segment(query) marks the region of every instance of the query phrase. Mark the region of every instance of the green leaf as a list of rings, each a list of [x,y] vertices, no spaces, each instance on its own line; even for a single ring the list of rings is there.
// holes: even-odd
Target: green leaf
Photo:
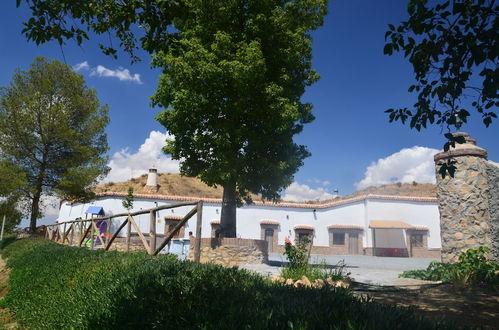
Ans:
[[[389,43],[385,45],[383,50],[384,54],[391,55],[392,55],[393,51],[393,45]]]

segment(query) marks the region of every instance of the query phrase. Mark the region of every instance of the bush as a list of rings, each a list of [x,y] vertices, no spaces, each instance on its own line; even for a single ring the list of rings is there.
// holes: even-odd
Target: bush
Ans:
[[[296,288],[270,282],[257,275],[234,268],[227,269],[213,264],[198,264],[186,261],[180,261],[170,256],[151,257],[144,253],[123,253],[64,246],[43,239],[29,238],[17,241],[5,247],[2,252],[12,270],[10,276],[10,290],[4,303],[14,312],[16,320],[22,328],[43,329],[112,329],[147,328],[258,329],[389,329],[431,329],[448,325],[417,317],[408,310],[384,305],[355,297],[344,289],[313,289],[302,287]]]
[[[331,268],[324,262],[318,266],[313,266],[308,264],[309,255],[308,253],[311,241],[307,236],[303,236],[294,247],[288,237],[285,240],[285,251],[284,253],[289,263],[282,269],[281,274],[282,278],[297,280],[305,276],[311,281],[315,281],[317,279],[322,279],[324,280],[330,277],[333,281],[346,280],[350,274],[344,271],[346,266],[343,260],[337,263],[337,265]]]
[[[461,253],[459,257],[459,262],[455,263],[444,263],[433,261],[426,270],[413,270],[404,272],[399,276],[403,277],[452,283],[456,288],[464,289],[479,286],[486,286],[495,290],[499,289],[499,264],[487,260],[486,255],[489,250],[488,247],[483,246],[476,249],[469,249],[465,252]]]

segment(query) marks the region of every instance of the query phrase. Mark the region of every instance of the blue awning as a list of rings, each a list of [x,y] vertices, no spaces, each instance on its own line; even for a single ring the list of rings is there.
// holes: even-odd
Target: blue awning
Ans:
[[[104,213],[103,211],[103,207],[97,206],[90,206],[85,213],[90,214],[100,215]]]

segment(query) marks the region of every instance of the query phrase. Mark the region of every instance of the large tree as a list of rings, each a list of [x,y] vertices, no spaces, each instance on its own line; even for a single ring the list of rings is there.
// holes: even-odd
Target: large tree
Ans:
[[[4,216],[5,218],[4,233],[9,233],[13,231],[15,227],[19,225],[21,221],[23,215],[21,211],[19,210],[17,200],[14,198],[10,198],[8,199],[4,199],[0,201],[0,224],[3,222]]]
[[[449,127],[459,121],[467,122],[473,108],[481,115],[484,124],[488,127],[497,115],[493,110],[499,105],[498,98],[499,74],[498,62],[499,50],[498,39],[499,23],[499,5],[493,0],[475,0],[447,1],[409,0],[408,5],[409,19],[400,23],[397,27],[390,24],[385,36],[386,42],[384,53],[390,55],[394,52],[403,52],[413,67],[417,82],[409,87],[409,92],[417,93],[417,102],[410,108],[388,109],[390,122],[399,120],[404,123],[409,119],[410,127],[419,130],[431,123]],[[446,134],[452,144],[453,134]]]
[[[327,0],[291,0],[221,1],[205,0],[166,1],[132,1],[126,2],[106,0],[72,1],[28,0],[33,16],[27,23],[24,31],[29,39],[42,42],[54,39],[61,43],[73,38],[79,43],[89,35],[72,20],[77,19],[86,29],[96,33],[112,33],[120,40],[125,51],[132,53],[139,38],[143,49],[153,54],[153,65],[164,68],[153,102],[166,108],[157,118],[176,139],[169,142],[165,150],[181,161],[181,173],[197,177],[210,185],[222,185],[224,189],[221,219],[221,234],[226,237],[236,237],[236,205],[243,199],[249,200],[249,191],[268,199],[278,199],[281,190],[291,183],[294,174],[309,154],[306,148],[293,142],[293,136],[301,131],[304,124],[313,120],[312,105],[300,102],[305,88],[319,78],[311,66],[311,31],[322,25],[327,8]],[[102,45],[105,52],[115,54],[115,49]],[[139,24],[142,30],[129,28],[134,24]]]
[[[0,159],[0,197],[9,198],[14,198],[19,195],[20,191],[24,190],[26,183],[25,176],[21,169],[17,166],[7,159]],[[1,155],[1,149],[0,152]]]
[[[0,88],[0,161],[10,164],[22,173],[26,184],[22,190],[22,198],[29,202],[30,229],[35,231],[37,219],[43,214],[40,205],[42,196],[56,195],[62,198],[73,199],[89,197],[89,188],[108,172],[106,153],[108,149],[107,137],[104,131],[109,120],[107,106],[100,106],[95,90],[87,87],[82,76],[76,73],[68,66],[60,62],[37,57],[28,71],[16,70],[9,87]]]
[[[236,204],[242,199],[249,199],[249,192],[260,194],[263,198],[275,200],[279,198],[279,192],[291,183],[294,174],[309,154],[306,148],[293,142],[293,136],[301,131],[304,124],[313,120],[311,104],[300,102],[306,87],[317,80],[318,76],[311,66],[311,38],[308,32],[321,25],[326,9],[326,1],[299,1],[295,2],[275,1],[185,1],[187,15],[174,19],[174,26],[182,37],[179,41],[154,56],[153,64],[163,68],[158,89],[152,101],[166,108],[157,118],[175,138],[168,142],[165,151],[181,161],[181,173],[191,176],[196,176],[209,185],[220,185],[224,187],[221,217],[221,236],[236,237]]]

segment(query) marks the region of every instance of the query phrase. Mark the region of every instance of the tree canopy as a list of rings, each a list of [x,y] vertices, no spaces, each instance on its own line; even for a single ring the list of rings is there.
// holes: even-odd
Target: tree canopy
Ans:
[[[250,200],[249,192],[260,194],[263,198],[277,200],[281,191],[291,183],[294,174],[310,154],[304,146],[293,143],[293,136],[302,131],[303,125],[312,121],[311,104],[302,103],[300,99],[306,87],[318,79],[318,75],[311,67],[311,38],[308,32],[321,26],[326,9],[327,1],[206,1],[191,0],[184,2],[187,15],[173,19],[181,39],[171,44],[168,50],[156,53],[153,58],[153,65],[164,68],[153,101],[166,109],[157,118],[175,138],[168,142],[165,151],[181,161],[180,169],[182,174],[196,176],[209,185],[220,185],[224,187],[224,197],[221,216],[221,235],[225,237],[236,237],[235,214],[236,204],[243,199]]]
[[[499,105],[498,98],[499,73],[498,64],[499,49],[498,45],[499,17],[499,7],[494,0],[437,1],[429,4],[427,0],[409,0],[408,5],[409,19],[396,27],[390,24],[385,36],[386,43],[384,53],[390,55],[394,52],[403,52],[413,67],[417,83],[409,86],[409,92],[417,93],[417,101],[412,108],[388,109],[390,122],[400,120],[403,124],[409,119],[410,127],[419,130],[431,123],[449,127],[459,120],[467,122],[472,108],[476,110],[482,118],[484,124],[488,127],[497,114],[492,110]],[[452,135],[447,135],[453,144]]]
[[[9,160],[5,159],[0,159],[0,197],[9,197],[15,196],[20,193],[21,190],[25,188],[26,181],[25,176],[21,169],[13,164]]]
[[[131,56],[132,61],[140,60],[135,52],[140,48],[150,53],[154,53],[161,49],[167,49],[175,33],[167,33],[173,18],[184,14],[183,7],[183,1],[163,0],[129,0],[125,1],[109,0],[25,0],[31,11],[32,16],[24,24],[23,32],[28,39],[40,44],[53,40],[62,45],[69,40],[73,40],[79,45],[89,38],[89,32],[108,37],[109,42],[99,43],[101,50],[106,54],[117,58],[119,48],[112,44],[112,39],[116,37],[120,42],[119,47]],[[23,1],[16,0],[16,6],[19,7]]]
[[[27,38],[38,43],[55,40],[62,44],[72,38],[79,44],[89,37],[87,32],[112,34],[120,40],[120,47],[132,55],[132,60],[137,60],[133,52],[139,41],[142,48],[153,55],[153,65],[164,69],[152,103],[166,108],[157,118],[176,139],[169,141],[165,151],[181,161],[181,174],[200,177],[206,184],[224,186],[224,198],[221,217],[222,236],[235,237],[236,204],[243,198],[249,201],[249,192],[260,194],[263,198],[278,199],[280,191],[292,182],[293,175],[309,154],[306,147],[293,143],[293,136],[302,130],[303,125],[313,120],[312,105],[300,101],[306,87],[316,81],[318,76],[311,66],[311,37],[309,32],[321,26],[327,10],[327,0],[285,0],[229,1],[197,0],[171,1],[147,0],[143,1],[81,0],[74,1],[26,0],[33,14],[25,24],[24,32]],[[112,46],[100,45],[104,52],[113,55],[118,54]]]
[[[4,200],[0,201],[0,227],[4,216],[6,221],[5,220],[4,232],[9,233],[13,231],[16,226],[20,224],[23,214],[18,208],[17,204],[17,200],[14,198],[4,199]]]
[[[104,131],[109,120],[107,106],[101,106],[94,90],[87,87],[82,76],[76,73],[68,66],[58,61],[51,61],[37,56],[28,71],[16,70],[10,86],[0,88],[0,161],[22,173],[21,177],[27,183],[22,188],[21,197],[29,202],[31,218],[30,226],[33,231],[36,226],[36,220],[41,216],[40,201],[42,195],[56,195],[62,198],[73,199],[89,197],[89,188],[108,172],[106,153],[108,149],[107,137]]]

